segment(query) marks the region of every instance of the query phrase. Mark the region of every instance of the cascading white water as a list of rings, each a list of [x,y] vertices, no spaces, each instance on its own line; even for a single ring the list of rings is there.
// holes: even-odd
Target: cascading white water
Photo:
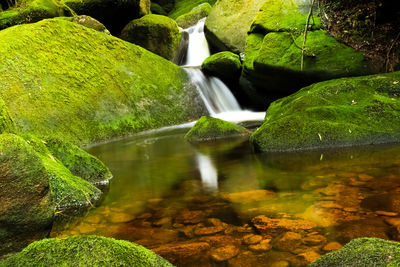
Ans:
[[[204,34],[204,31],[205,17],[195,25],[185,30],[189,33],[189,41],[186,59],[184,66],[192,82],[197,88],[198,92],[211,116],[220,118],[231,122],[254,121],[262,121],[265,116],[265,112],[254,112],[243,110],[241,109],[239,104],[227,86],[219,79],[215,77],[208,77],[201,71],[200,66],[205,59],[210,56],[210,52],[208,44]]]

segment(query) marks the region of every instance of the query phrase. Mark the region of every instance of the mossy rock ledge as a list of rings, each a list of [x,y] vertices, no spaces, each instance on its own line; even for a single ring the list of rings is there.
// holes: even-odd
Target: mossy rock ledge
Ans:
[[[173,9],[169,12],[168,16],[173,19],[176,19],[181,16],[190,13],[195,8],[202,4],[207,3],[211,5],[212,6],[215,4],[216,0],[176,0],[170,2],[174,2]]]
[[[311,264],[310,267],[326,267],[335,266],[339,267],[352,266],[400,266],[400,243],[376,238],[360,238],[352,240],[341,249],[327,254],[323,256]]]
[[[165,58],[165,59],[175,61],[179,56],[179,51],[181,39],[182,37],[177,23],[172,19],[162,15],[150,14],[138,19],[133,20],[125,26],[121,33],[120,38],[124,40],[140,46],[156,54]]]
[[[256,149],[262,151],[287,151],[374,144],[400,142],[400,72],[360,77],[338,79],[317,83],[302,89],[296,93],[273,102],[268,109],[262,126],[253,133],[250,139]]]
[[[165,267],[174,266],[166,260],[149,250],[139,245],[127,241],[119,240],[97,236],[73,236],[62,239],[54,238],[37,241],[31,244],[19,253],[9,257],[0,263],[0,267],[17,266],[132,266]]]
[[[176,18],[176,21],[179,27],[181,27],[185,29],[189,27],[193,26],[201,19],[207,17],[212,8],[210,4],[208,3],[203,3],[198,6],[195,7],[189,12]]]
[[[203,71],[209,74],[217,77],[227,83],[234,81],[238,81],[240,75],[241,69],[241,62],[239,56],[231,52],[224,51],[226,52],[220,52],[212,55],[204,60],[201,67]]]
[[[247,138],[250,136],[251,132],[242,126],[219,119],[211,117],[203,116],[196,123],[191,129],[185,136],[185,140],[186,140],[192,143],[196,143],[214,141],[221,139],[228,138]]]
[[[196,91],[190,84],[186,73],[182,68],[140,47],[108,35],[62,19],[49,19],[32,24],[19,25],[0,31],[0,95],[8,109],[9,113],[15,124],[18,132],[33,134],[43,139],[54,138],[78,145],[89,144],[149,129],[182,123],[198,118],[203,108],[192,103],[198,99]]]

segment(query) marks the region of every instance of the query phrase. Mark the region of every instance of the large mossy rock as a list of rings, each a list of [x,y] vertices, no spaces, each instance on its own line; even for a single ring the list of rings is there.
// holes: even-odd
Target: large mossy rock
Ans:
[[[212,6],[217,1],[215,0],[175,0],[174,3],[173,9],[169,12],[169,17],[173,18],[171,19],[176,19],[181,16],[185,14],[189,13],[195,8],[204,3],[208,3]]]
[[[41,158],[29,144],[22,138],[12,134],[1,134],[0,137],[0,230],[0,255],[19,249],[25,246],[32,240],[45,237],[50,231],[54,213],[54,204],[51,198],[49,180],[49,175],[43,163]]]
[[[6,132],[11,132],[15,131],[15,126],[12,119],[11,118],[8,109],[5,104],[1,97],[0,98],[0,134]]]
[[[240,76],[241,68],[241,62],[239,56],[231,52],[224,51],[226,52],[220,52],[212,55],[203,61],[202,66],[201,65],[202,70],[209,74],[217,77],[227,83],[234,81],[238,81],[238,77]]]
[[[124,26],[132,20],[150,13],[150,0],[128,0],[124,1],[102,0],[65,0],[64,3],[79,15],[87,15],[92,17],[104,24],[113,35],[119,35]]]
[[[194,143],[208,141],[214,141],[219,139],[228,138],[237,138],[235,137],[244,138],[248,138],[251,133],[250,131],[243,127],[223,120],[211,117],[203,116],[196,123],[185,136],[185,139],[190,142]]]
[[[238,54],[245,51],[245,43],[246,37],[255,16],[257,15],[265,0],[218,0],[210,12],[205,24],[205,32],[207,40],[214,49],[220,51],[231,51]]]
[[[101,23],[97,20],[89,16],[85,15],[78,15],[80,16],[68,17],[60,17],[57,19],[61,19],[76,23],[78,24],[86,27],[92,29],[108,34],[110,34],[110,33],[106,27]]]
[[[400,72],[352,78],[345,78],[318,83],[302,89],[296,93],[272,103],[267,111],[263,125],[254,132],[250,139],[257,150],[266,151],[287,151],[346,146],[363,145],[400,142]]]
[[[19,24],[30,23],[36,22],[46,18],[51,18],[61,16],[63,16],[65,12],[65,7],[57,1],[53,0],[37,0],[29,1],[29,0],[20,4],[20,6],[10,8],[0,13],[0,30]]]
[[[199,107],[191,104],[195,95],[193,88],[187,84],[189,80],[185,71],[172,63],[137,46],[107,35],[70,22],[58,19],[51,19],[32,24],[20,25],[0,31],[0,93],[19,131],[32,133],[41,138],[52,137],[76,144],[86,144],[143,130],[181,123],[197,117]]]
[[[376,238],[360,238],[352,240],[341,249],[327,254],[323,256],[311,264],[310,267],[328,267],[335,266],[339,267],[352,266],[400,266],[400,243]]]
[[[178,56],[181,39],[181,34],[178,25],[173,19],[160,15],[151,14],[132,21],[126,25],[121,33],[120,38],[131,43],[138,45],[168,60],[173,60]]]
[[[250,33],[246,40],[244,67],[241,78],[241,85],[249,99],[257,106],[264,107],[269,103],[269,99],[278,96],[285,96],[313,83],[320,81],[343,77],[358,76],[370,74],[370,69],[362,54],[339,42],[325,31],[321,30],[321,22],[319,17],[311,16],[306,42],[304,47],[305,51],[303,56],[302,51],[304,36],[304,31],[309,11],[311,7],[309,2],[293,0],[286,1],[282,0],[267,0],[253,22]],[[304,62],[302,67],[302,57]]]
[[[201,19],[207,17],[212,8],[210,4],[208,3],[203,3],[195,7],[189,12],[176,18],[176,21],[179,27],[186,29],[187,28],[193,26]]]
[[[0,263],[1,267],[16,266],[138,266],[159,267],[174,266],[166,260],[147,249],[143,247],[127,241],[119,240],[96,236],[75,236],[62,239],[55,238],[38,241],[33,243],[17,254],[10,257]]]

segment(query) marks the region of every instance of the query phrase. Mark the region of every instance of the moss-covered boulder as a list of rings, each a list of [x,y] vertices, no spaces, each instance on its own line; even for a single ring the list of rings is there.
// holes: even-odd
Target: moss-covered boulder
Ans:
[[[213,48],[219,51],[231,51],[238,54],[245,51],[245,43],[246,37],[255,16],[257,15],[265,0],[254,0],[250,1],[234,0],[218,0],[210,12],[205,24],[205,32],[207,40]]]
[[[65,12],[65,7],[57,1],[53,0],[35,0],[29,1],[23,1],[20,5],[16,7],[12,7],[0,13],[0,30],[19,24],[30,23],[36,22],[46,18],[51,18],[61,16],[63,16]]]
[[[179,53],[178,48],[179,50],[181,39],[181,34],[178,25],[173,19],[160,15],[151,14],[132,21],[126,25],[121,33],[120,38],[124,40],[140,46],[152,52],[169,60],[174,60]]]
[[[177,25],[185,29],[189,27],[193,26],[201,19],[208,16],[209,12],[210,12],[212,7],[209,3],[203,3],[198,6],[195,7],[189,12],[176,18]]]
[[[0,98],[0,134],[6,132],[11,132],[15,131],[15,126],[10,116],[8,109],[5,104],[1,97]]]
[[[271,104],[267,111],[263,125],[254,132],[250,139],[257,150],[266,151],[285,151],[372,144],[400,142],[400,72],[385,74],[351,78],[345,78],[318,83],[302,89],[298,92],[282,99],[278,100]]]
[[[97,20],[89,16],[85,15],[78,15],[80,16],[68,17],[60,17],[60,19],[64,19],[81,25],[107,34],[110,35],[110,33],[106,27],[101,23]]]
[[[199,112],[198,107],[191,104],[195,95],[193,88],[187,84],[189,80],[185,71],[172,63],[137,46],[97,31],[64,20],[52,19],[36,23],[16,26],[0,31],[0,94],[8,108],[10,114],[19,131],[31,133],[42,138],[52,137],[76,144],[86,144],[147,129],[186,122],[195,118]]]
[[[155,14],[167,16],[168,14],[164,9],[163,7],[156,3],[152,2],[151,3],[150,10],[152,14]]]
[[[325,267],[336,266],[340,267],[349,266],[400,266],[400,243],[376,238],[360,238],[352,240],[341,249],[327,254],[323,256],[311,264],[310,267]]]
[[[173,18],[171,19],[176,19],[181,16],[185,14],[189,13],[195,8],[204,3],[208,3],[212,6],[217,1],[215,0],[175,0],[174,3],[173,8],[169,13],[169,17]]]
[[[147,266],[151,267],[174,266],[166,260],[147,249],[131,242],[96,236],[74,236],[69,238],[59,239],[55,238],[38,241],[31,244],[19,253],[8,258],[0,263],[1,267],[12,266]]]
[[[214,54],[206,59],[205,59],[201,66],[202,70],[209,74],[217,77],[227,83],[234,81],[237,81],[241,71],[241,62],[239,56],[231,52],[221,52]]]
[[[1,134],[0,137],[0,230],[0,255],[19,249],[27,245],[31,239],[32,240],[45,237],[50,231],[54,213],[54,204],[51,199],[49,187],[49,175],[40,157],[30,145],[21,137],[11,134]]]
[[[126,24],[130,21],[150,13],[150,0],[130,0],[124,1],[102,0],[65,0],[64,3],[75,12],[79,15],[87,15],[92,17],[104,24],[113,35],[118,35]]]
[[[242,138],[248,138],[251,133],[250,131],[243,127],[223,120],[211,117],[202,116],[190,130],[185,136],[185,139],[190,142],[197,143],[197,142],[212,141],[225,138],[233,138],[237,137]]]

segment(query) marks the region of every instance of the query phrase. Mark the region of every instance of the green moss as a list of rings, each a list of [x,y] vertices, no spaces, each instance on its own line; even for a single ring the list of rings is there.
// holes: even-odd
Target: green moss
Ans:
[[[125,27],[121,33],[120,38],[126,41],[133,43],[142,47],[169,60],[173,60],[177,55],[180,42],[181,36],[177,23],[173,19],[160,15],[151,14],[132,21]]]
[[[167,16],[168,14],[164,9],[163,7],[156,3],[152,2],[151,5],[150,9],[153,14],[157,14]]]
[[[318,83],[305,88],[294,94],[274,102],[269,106],[264,123],[250,138],[257,150],[268,151],[283,151],[298,150],[344,146],[361,145],[396,142],[400,142],[400,105],[399,101],[400,91],[400,72],[386,74],[352,78],[346,78]]]
[[[233,53],[229,52],[221,52],[212,55],[203,61],[202,66],[202,70],[206,72],[223,80],[228,80],[226,81],[232,80],[240,75],[241,68],[241,64],[239,56]]]
[[[347,266],[400,266],[400,243],[374,238],[361,238],[353,240],[347,244],[342,249],[326,254],[311,264],[310,267]]]
[[[0,134],[6,132],[14,132],[15,130],[15,126],[12,119],[11,118],[7,108],[4,102],[0,96]]]
[[[55,0],[32,0],[34,1],[29,1],[23,4],[21,7],[9,9],[5,11],[0,13],[0,30],[19,24],[29,23],[36,22],[43,19],[56,17],[64,15],[64,7]]]
[[[220,51],[231,51],[238,54],[245,51],[245,41],[252,22],[265,0],[244,1],[238,0],[219,0],[211,10],[205,24],[205,32],[207,39],[213,47]]]
[[[201,19],[208,16],[208,15],[212,8],[210,4],[208,3],[203,3],[198,6],[195,7],[189,12],[176,18],[176,21],[180,27],[185,28],[183,29],[190,27],[194,25]]]
[[[258,56],[263,42],[264,36],[263,34],[256,34],[252,33],[247,36],[246,40],[245,51],[245,55],[243,64],[246,70],[253,70],[253,65],[254,59]]]
[[[41,138],[51,137],[76,144],[86,144],[148,129],[185,122],[196,116],[197,108],[191,104],[192,90],[186,84],[188,80],[185,71],[172,63],[139,47],[121,40],[76,24],[61,20],[44,20],[38,23],[15,26],[0,32],[0,93],[19,131],[32,133]]]
[[[243,127],[220,119],[204,116],[202,116],[185,136],[185,139],[190,142],[194,142],[213,141],[218,139],[234,137],[249,137],[250,131]]]
[[[257,32],[265,34],[269,32],[300,32],[304,31],[310,7],[310,3],[306,1],[286,0],[269,0],[265,1],[260,11],[254,19],[250,32]],[[320,29],[321,27],[321,21],[319,17],[314,15],[310,20],[311,30]]]
[[[173,19],[177,19],[178,17],[188,13],[192,11],[193,9],[201,4],[205,3],[209,3],[211,6],[215,4],[216,0],[175,0],[175,4],[173,10],[169,13],[169,17]]]
[[[0,266],[94,266],[158,266],[172,266],[169,262],[147,249],[131,242],[96,236],[75,236],[62,239],[53,238],[39,241],[33,243],[19,253],[0,262]]]

